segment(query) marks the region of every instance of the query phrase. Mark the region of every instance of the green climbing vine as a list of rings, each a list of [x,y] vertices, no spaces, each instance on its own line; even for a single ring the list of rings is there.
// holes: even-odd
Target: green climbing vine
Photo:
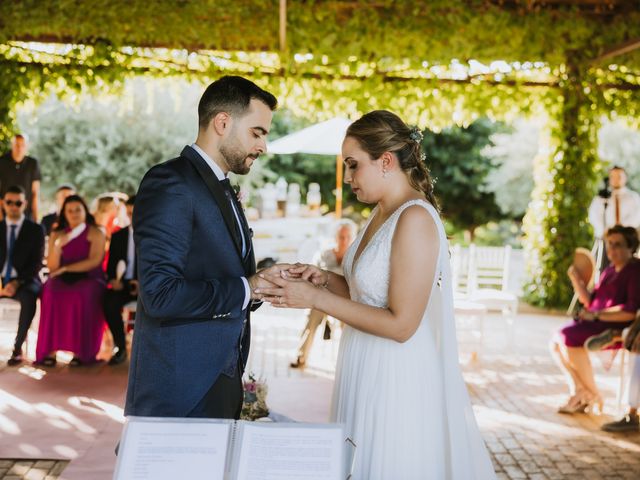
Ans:
[[[526,297],[531,303],[547,306],[567,306],[573,292],[566,276],[576,246],[590,247],[591,233],[587,218],[587,209],[593,195],[598,162],[597,153],[597,133],[599,125],[599,117],[593,114],[592,107],[595,103],[584,70],[577,64],[569,64],[563,76],[561,93],[556,104],[548,110],[551,115],[551,146],[548,157],[535,167],[536,184],[530,206],[524,220],[524,229],[527,236],[528,264],[529,281],[526,287]]]
[[[336,115],[354,117],[375,108],[393,109],[409,122],[436,131],[454,123],[465,125],[482,116],[507,121],[517,116],[546,114],[550,118],[552,147],[536,168],[536,187],[525,223],[530,279],[526,296],[540,305],[562,305],[570,294],[565,274],[574,247],[590,243],[585,211],[594,192],[594,179],[598,168],[596,132],[602,115],[625,117],[636,126],[640,117],[640,57],[638,51],[615,57],[615,62],[593,62],[598,56],[617,45],[640,36],[640,11],[623,3],[600,13],[587,4],[560,6],[553,2],[533,9],[528,1],[459,0],[347,2],[312,0],[288,3],[286,49],[280,50],[277,0],[191,2],[186,0],[61,0],[54,2],[14,1],[0,3],[0,142],[4,142],[14,129],[14,113],[21,102],[46,98],[51,92],[63,95],[90,88],[117,88],[129,75],[184,76],[205,83],[224,74],[245,74],[277,95],[281,103],[295,115],[319,121]]]

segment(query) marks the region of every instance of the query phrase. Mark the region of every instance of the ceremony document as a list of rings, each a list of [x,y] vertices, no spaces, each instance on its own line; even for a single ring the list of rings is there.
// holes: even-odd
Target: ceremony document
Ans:
[[[210,480],[345,480],[349,469],[345,457],[345,435],[341,424],[282,423],[203,419],[129,417],[122,434],[114,479],[123,480],[205,479]]]

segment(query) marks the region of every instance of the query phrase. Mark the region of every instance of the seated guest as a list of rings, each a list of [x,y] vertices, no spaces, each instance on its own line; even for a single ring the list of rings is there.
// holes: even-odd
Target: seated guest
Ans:
[[[335,248],[328,249],[320,253],[319,257],[313,262],[321,268],[343,276],[342,261],[347,250],[355,238],[357,231],[357,227],[353,221],[347,219],[339,222],[336,228],[335,238],[336,242]],[[307,323],[302,331],[300,344],[298,348],[297,357],[295,361],[290,363],[290,368],[302,368],[304,367],[315,337],[316,331],[321,324],[323,320],[328,321],[325,314],[319,310],[311,309],[307,318]],[[330,338],[330,330],[327,324],[325,324],[325,338]]]
[[[58,228],[53,231],[49,239],[48,256],[47,260],[50,271],[50,276],[43,288],[41,303],[41,314],[36,353],[36,363],[46,366],[53,366],[56,362],[55,354],[57,350],[72,351],[74,355],[71,365],[95,362],[101,344],[104,318],[102,308],[102,299],[105,287],[104,276],[101,265],[105,249],[105,236],[95,225],[94,219],[88,212],[87,206],[80,196],[73,195],[66,198],[63,204]]]
[[[109,287],[104,296],[104,315],[113,337],[115,349],[109,364],[116,365],[126,360],[126,342],[122,314],[122,307],[132,301],[137,300],[138,288],[135,249],[132,223],[126,228],[119,230],[112,235],[111,239],[107,269],[107,279]],[[126,202],[126,212],[130,222],[132,218],[135,200],[135,196],[130,196]]]
[[[20,302],[20,311],[17,332],[13,352],[7,363],[11,366],[20,364],[23,360],[22,346],[24,342],[36,311],[36,301],[41,289],[39,274],[41,268],[44,248],[44,234],[42,228],[37,224],[25,217],[25,211],[27,203],[24,189],[20,186],[11,186],[7,190],[3,198],[6,215],[4,220],[0,222],[0,262],[2,266],[2,287],[0,291],[0,297],[12,298]]]
[[[631,324],[640,306],[640,260],[633,257],[639,243],[637,231],[633,228],[616,225],[608,230],[605,237],[607,254],[610,264],[603,272],[597,285],[593,292],[589,292],[580,276],[573,266],[568,269],[569,277],[581,303],[584,307],[573,321],[560,330],[552,345],[552,352],[560,367],[567,373],[571,394],[567,403],[558,410],[561,414],[583,412],[593,405],[597,405],[602,409],[602,400],[596,384],[589,356],[585,344],[588,339],[609,329],[623,329]]]
[[[111,237],[112,233],[118,229],[118,227],[115,222],[118,212],[119,198],[109,195],[105,195],[98,198],[95,205],[96,205],[95,209],[92,213],[96,223],[96,226],[101,229],[106,236],[108,241]]]
[[[48,214],[43,217],[41,223],[45,231],[46,235],[50,235],[52,231],[57,228],[59,215],[64,201],[67,197],[76,193],[74,188],[70,185],[64,184],[59,186],[55,194],[56,211]]]

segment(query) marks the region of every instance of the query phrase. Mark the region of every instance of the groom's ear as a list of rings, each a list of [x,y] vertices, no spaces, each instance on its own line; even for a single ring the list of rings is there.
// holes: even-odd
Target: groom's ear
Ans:
[[[220,112],[215,115],[211,121],[210,127],[213,128],[216,133],[220,136],[224,136],[226,132],[230,129],[231,123],[231,117],[228,113],[224,112]]]

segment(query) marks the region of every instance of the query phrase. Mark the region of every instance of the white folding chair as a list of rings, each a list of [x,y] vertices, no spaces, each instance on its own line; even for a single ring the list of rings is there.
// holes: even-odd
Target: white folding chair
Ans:
[[[470,250],[467,248],[462,248],[458,243],[451,248],[452,281],[454,294],[454,311],[457,321],[458,331],[462,333],[466,330],[470,330],[471,336],[478,338],[478,342],[479,346],[471,351],[471,356],[472,360],[476,360],[479,355],[478,350],[482,349],[484,341],[484,324],[485,316],[488,310],[483,304],[469,300],[468,296],[470,284],[469,280],[470,266]],[[478,325],[474,326],[477,321]]]
[[[470,247],[469,274],[469,289],[468,300],[486,306],[489,311],[500,311],[506,318],[510,343],[513,343],[513,324],[518,308],[518,298],[516,294],[508,290],[511,247],[507,245],[503,247],[478,247],[472,243]]]
[[[125,324],[125,333],[132,333],[134,329],[135,321],[135,315],[137,307],[137,301],[133,300],[124,305],[123,310],[123,320]]]

